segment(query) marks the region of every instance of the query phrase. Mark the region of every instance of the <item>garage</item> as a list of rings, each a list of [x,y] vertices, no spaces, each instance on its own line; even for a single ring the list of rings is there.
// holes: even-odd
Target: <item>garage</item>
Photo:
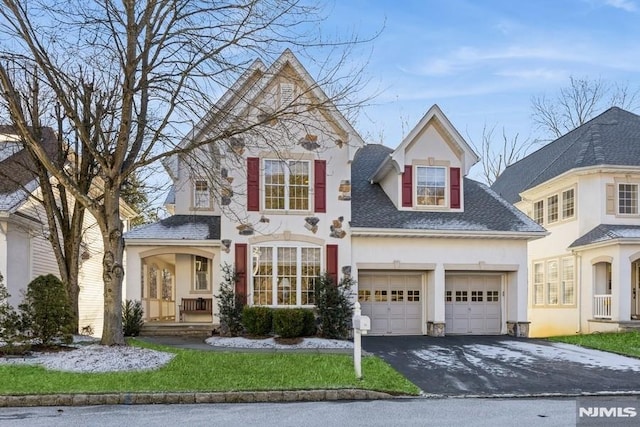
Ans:
[[[501,308],[501,287],[502,275],[481,275],[458,274],[454,275],[447,275],[445,281],[445,334],[462,334],[485,335],[498,334],[502,333]]]
[[[422,275],[418,273],[361,272],[358,278],[358,299],[361,305],[362,314],[371,317],[371,335],[417,335],[422,333],[422,309],[424,295],[422,291]]]

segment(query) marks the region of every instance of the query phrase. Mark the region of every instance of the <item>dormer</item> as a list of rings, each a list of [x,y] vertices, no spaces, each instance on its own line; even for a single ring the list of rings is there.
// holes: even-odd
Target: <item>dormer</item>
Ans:
[[[473,165],[479,161],[478,156],[454,127],[437,105],[433,105],[400,144],[380,166],[371,178],[371,182],[379,184],[399,210],[448,211],[460,211],[464,210],[462,177],[466,176]]]

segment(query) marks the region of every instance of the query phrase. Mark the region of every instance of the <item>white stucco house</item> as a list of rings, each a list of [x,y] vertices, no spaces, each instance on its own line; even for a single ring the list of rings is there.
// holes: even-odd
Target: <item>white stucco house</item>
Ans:
[[[367,145],[337,109],[323,102],[323,109],[299,108],[293,120],[269,121],[258,131],[236,136],[223,148],[219,145],[191,157],[175,156],[164,163],[174,185],[167,201],[174,215],[156,223],[133,229],[125,234],[127,253],[126,298],[143,300],[147,324],[165,325],[200,323],[216,326],[216,299],[222,279],[221,265],[232,264],[238,276],[236,290],[248,304],[275,307],[313,307],[313,279],[324,271],[338,280],[349,274],[358,283],[353,295],[372,320],[372,334],[504,334],[527,335],[527,241],[544,236],[544,229],[480,183],[464,178],[478,158],[438,107],[434,105],[395,151],[380,145]],[[270,67],[257,60],[182,142],[207,141],[209,129],[220,129],[228,115],[251,121],[291,100],[310,105],[327,98],[292,52],[286,51]]]
[[[32,164],[12,126],[2,125],[0,129],[0,272],[4,278],[4,283],[11,296],[9,302],[15,308],[22,300],[22,292],[33,279],[40,275],[53,274],[60,277],[59,270],[48,236],[47,218],[43,208],[39,201],[41,197],[39,183]],[[102,335],[104,306],[103,301],[102,263],[103,247],[101,234],[94,218],[87,212],[85,216],[79,274],[79,328],[90,326],[95,336]],[[44,127],[42,144],[53,159],[57,145],[54,131]],[[135,212],[123,203],[123,213],[129,217],[135,216]]]
[[[550,235],[529,243],[529,315],[532,336],[548,336],[566,334],[616,331],[637,323],[640,315],[640,208],[639,204],[640,172],[640,116],[614,107],[507,168],[492,186],[495,191],[547,229]]]

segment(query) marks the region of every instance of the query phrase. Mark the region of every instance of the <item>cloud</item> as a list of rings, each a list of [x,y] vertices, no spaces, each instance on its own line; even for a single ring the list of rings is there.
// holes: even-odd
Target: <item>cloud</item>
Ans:
[[[631,0],[605,0],[605,4],[607,5],[615,8],[624,10],[628,12],[635,12],[639,9],[638,8],[635,2]]]
[[[520,69],[514,68],[496,71],[494,74],[501,77],[513,78],[527,80],[534,80],[539,81],[541,80],[563,82],[567,80],[571,73],[564,70],[559,70],[547,68],[524,68]]]

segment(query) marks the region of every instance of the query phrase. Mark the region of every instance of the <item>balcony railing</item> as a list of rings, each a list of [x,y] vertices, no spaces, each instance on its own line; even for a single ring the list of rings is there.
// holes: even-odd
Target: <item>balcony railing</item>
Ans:
[[[601,295],[594,295],[593,310],[593,317],[601,319],[611,319],[611,294],[603,294]]]

